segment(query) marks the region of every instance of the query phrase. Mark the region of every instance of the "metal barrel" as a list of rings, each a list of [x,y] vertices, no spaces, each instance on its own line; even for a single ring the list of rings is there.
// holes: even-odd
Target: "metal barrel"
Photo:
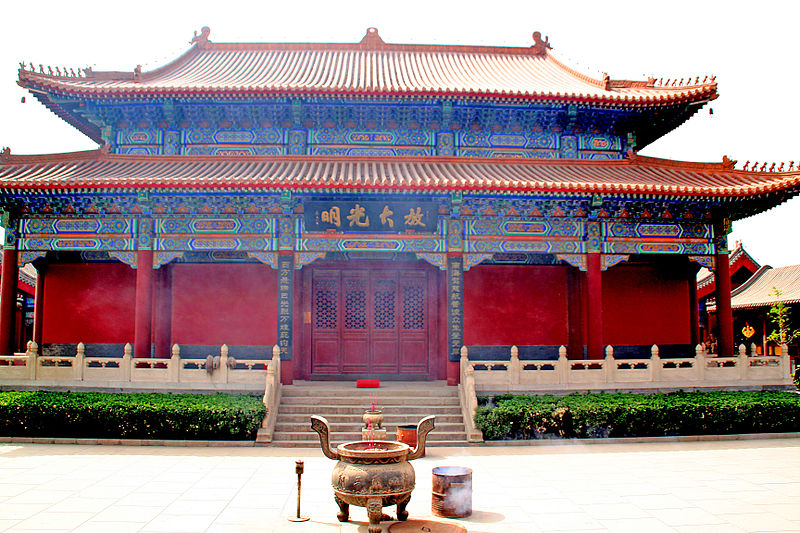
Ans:
[[[401,425],[397,426],[397,438],[398,442],[401,442],[406,444],[413,449],[417,447],[417,426],[412,424],[413,425]]]
[[[454,466],[443,466],[432,469],[432,498],[431,507],[432,513],[436,516],[448,518],[462,518],[472,514],[472,472],[470,468]]]

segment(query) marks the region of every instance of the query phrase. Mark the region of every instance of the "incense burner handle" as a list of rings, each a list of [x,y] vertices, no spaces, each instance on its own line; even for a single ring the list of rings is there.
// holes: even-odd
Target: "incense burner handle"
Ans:
[[[321,449],[326,457],[334,460],[338,460],[339,456],[338,452],[332,449],[330,445],[330,435],[329,424],[325,418],[317,415],[311,415],[311,429],[317,432],[319,436]]]
[[[425,448],[427,435],[435,426],[435,416],[429,416],[422,419],[417,425],[417,447],[406,457],[409,461],[425,456]]]

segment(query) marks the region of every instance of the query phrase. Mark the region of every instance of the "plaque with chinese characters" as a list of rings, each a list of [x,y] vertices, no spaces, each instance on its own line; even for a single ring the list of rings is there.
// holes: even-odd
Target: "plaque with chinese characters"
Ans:
[[[322,231],[383,233],[436,232],[439,206],[432,202],[397,201],[393,202],[365,201],[310,201],[304,203],[304,221],[306,231]]]

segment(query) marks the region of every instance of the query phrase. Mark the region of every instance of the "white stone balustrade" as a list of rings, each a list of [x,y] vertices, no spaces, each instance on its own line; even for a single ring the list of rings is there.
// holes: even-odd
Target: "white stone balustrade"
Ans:
[[[735,357],[721,357],[706,353],[702,345],[697,345],[694,354],[683,357],[660,358],[658,345],[652,345],[650,359],[615,359],[613,345],[605,348],[605,359],[568,360],[566,346],[560,346],[557,360],[520,360],[517,346],[511,346],[509,360],[469,360],[467,347],[461,347],[461,378],[465,391],[468,387],[477,392],[595,391],[606,390],[701,388],[708,387],[788,387],[792,386],[788,349],[783,345],[782,355],[774,356],[748,355],[743,344]],[[751,346],[751,355],[756,352]],[[465,419],[468,413],[464,408]]]
[[[266,373],[265,392],[262,400],[267,409],[267,415],[263,421],[256,438],[256,443],[268,443],[272,442],[281,396],[281,383],[280,379],[281,371],[280,349],[276,344],[273,348],[273,356],[268,366]]]
[[[468,441],[471,442],[483,442],[483,436],[482,432],[476,428],[474,422],[476,409],[478,405],[475,384],[475,370],[469,363],[467,356],[468,352],[466,347],[462,346],[460,353],[461,357],[460,362],[460,372],[459,395],[460,403]]]
[[[180,358],[180,345],[173,344],[171,358],[133,358],[131,344],[125,344],[122,354],[109,354],[105,356],[86,356],[84,343],[78,343],[75,356],[44,356],[39,354],[37,343],[30,341],[26,353],[16,353],[12,355],[0,355],[0,383],[8,383],[32,385],[45,382],[49,384],[72,384],[79,382],[88,385],[138,383],[173,383],[207,385],[228,385],[237,384],[255,386],[263,384],[270,360],[258,359],[235,359],[228,355],[228,345],[221,345],[219,355],[205,358]]]

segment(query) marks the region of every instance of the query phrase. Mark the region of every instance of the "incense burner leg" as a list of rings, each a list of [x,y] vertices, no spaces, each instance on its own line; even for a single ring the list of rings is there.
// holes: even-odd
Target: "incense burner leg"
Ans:
[[[367,501],[366,507],[369,519],[369,524],[368,533],[381,533],[382,529],[380,526],[380,521],[383,515],[382,510],[382,498],[369,498]]]
[[[411,495],[409,494],[406,498],[401,501],[397,502],[397,520],[401,521],[405,521],[408,517],[409,514],[406,508],[410,500]]]
[[[340,511],[337,513],[337,517],[340,522],[347,522],[349,519],[349,504],[345,502],[336,495],[334,495],[335,501],[339,507]]]

